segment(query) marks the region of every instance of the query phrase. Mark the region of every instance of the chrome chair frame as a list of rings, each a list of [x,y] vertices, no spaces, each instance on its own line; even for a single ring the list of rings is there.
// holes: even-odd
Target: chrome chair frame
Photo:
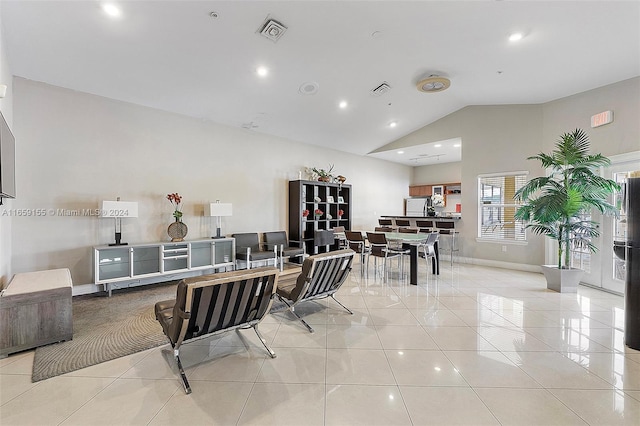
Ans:
[[[391,247],[388,242],[384,233],[372,232],[367,232],[367,238],[369,241],[370,253],[369,257],[374,256],[374,268],[377,272],[377,258],[383,258],[383,279],[387,281],[388,275],[387,260],[398,256],[400,273],[402,276],[404,272],[404,255],[409,254],[409,250],[404,249],[400,247],[396,248]],[[368,259],[367,261],[367,270],[368,268]]]
[[[366,243],[364,236],[360,232],[350,231],[345,231],[345,236],[347,240],[348,246],[347,247],[359,254],[360,259],[361,271],[361,277],[365,272],[365,260],[367,260],[367,266],[368,264],[368,257],[370,253],[370,247]]]

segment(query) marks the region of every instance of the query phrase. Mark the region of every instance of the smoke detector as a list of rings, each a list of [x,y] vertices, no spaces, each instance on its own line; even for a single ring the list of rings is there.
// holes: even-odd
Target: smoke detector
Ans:
[[[304,82],[299,88],[299,92],[304,95],[312,95],[316,94],[319,88],[319,86],[317,82]]]
[[[267,18],[263,24],[258,31],[261,35],[275,43],[279,40],[288,28],[281,23],[275,20]]]
[[[391,88],[391,86],[385,81],[370,91],[373,96],[380,96],[388,92]]]
[[[440,92],[445,90],[449,88],[451,83],[448,78],[436,76],[433,75],[429,77],[422,80],[417,83],[417,89],[422,92],[427,93],[431,93]]]

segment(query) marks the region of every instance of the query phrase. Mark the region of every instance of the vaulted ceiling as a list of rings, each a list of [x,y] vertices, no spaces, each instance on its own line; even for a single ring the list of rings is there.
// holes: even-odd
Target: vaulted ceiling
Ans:
[[[465,106],[474,105],[541,103],[640,75],[640,1],[226,1],[113,1],[120,15],[109,16],[98,1],[44,1],[2,0],[0,10],[10,66],[14,75],[59,86],[308,143],[364,155]],[[431,75],[444,76],[452,81],[449,89],[434,94],[417,91],[415,83]],[[260,34],[260,29],[269,18],[288,27],[276,43]],[[385,81],[390,89],[376,96],[371,91]],[[509,35],[518,32],[523,36],[518,42],[510,41]],[[258,68],[265,67],[266,75],[259,76]]]

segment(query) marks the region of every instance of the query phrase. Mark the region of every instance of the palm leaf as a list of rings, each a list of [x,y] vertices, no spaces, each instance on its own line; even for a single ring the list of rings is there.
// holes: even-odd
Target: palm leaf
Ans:
[[[596,251],[593,239],[600,235],[598,223],[593,221],[580,219],[581,215],[595,209],[605,215],[618,215],[617,209],[606,200],[613,191],[619,190],[619,186],[616,182],[602,177],[598,175],[599,168],[610,165],[610,160],[600,154],[589,154],[590,145],[587,133],[579,128],[560,136],[552,153],[540,153],[527,159],[539,161],[544,169],[548,170],[548,177],[534,177],[515,193],[514,200],[524,203],[516,210],[515,218],[528,222],[526,228],[537,234],[544,235],[559,241],[559,256],[562,261],[564,251],[571,247]]]

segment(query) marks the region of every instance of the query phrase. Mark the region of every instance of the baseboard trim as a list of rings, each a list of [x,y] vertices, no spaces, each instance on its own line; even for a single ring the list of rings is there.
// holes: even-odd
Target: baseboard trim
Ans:
[[[458,257],[454,256],[454,263],[459,262],[461,263],[482,266],[494,267],[504,269],[515,270],[527,272],[542,273],[540,265],[533,265],[516,263],[492,260],[462,257]],[[449,260],[448,256],[441,257],[441,262],[446,258],[448,262]]]
[[[96,293],[100,291],[102,291],[101,290],[98,285],[92,284],[84,284],[82,285],[74,285],[72,288],[72,296],[77,296]]]

